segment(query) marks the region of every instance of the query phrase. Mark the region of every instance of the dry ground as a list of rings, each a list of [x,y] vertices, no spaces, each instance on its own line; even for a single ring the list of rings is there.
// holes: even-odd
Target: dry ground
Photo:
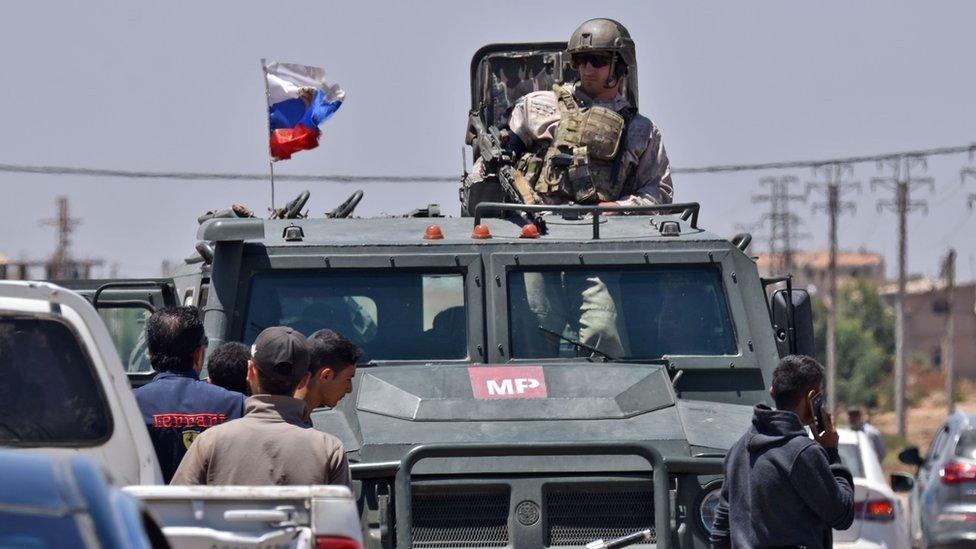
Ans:
[[[948,416],[946,397],[944,389],[944,377],[941,372],[921,372],[915,369],[910,369],[906,385],[910,399],[906,421],[906,436],[904,440],[897,436],[897,420],[894,412],[876,412],[869,415],[871,423],[884,433],[888,442],[888,454],[884,462],[885,472],[900,471],[914,473],[914,467],[900,463],[897,458],[897,453],[907,446],[918,446],[924,456],[935,434]],[[971,414],[976,413],[976,383],[970,380],[959,380],[957,387],[957,397],[956,410]]]

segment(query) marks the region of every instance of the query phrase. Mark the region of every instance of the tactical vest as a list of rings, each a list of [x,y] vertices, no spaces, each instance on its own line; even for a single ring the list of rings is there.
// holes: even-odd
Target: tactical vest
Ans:
[[[616,200],[624,193],[629,174],[620,168],[626,128],[635,113],[633,109],[626,109],[620,113],[601,106],[582,107],[573,95],[571,86],[557,86],[553,88],[561,117],[552,143],[530,154],[523,155],[517,166],[527,184],[541,196],[561,196],[582,205]]]

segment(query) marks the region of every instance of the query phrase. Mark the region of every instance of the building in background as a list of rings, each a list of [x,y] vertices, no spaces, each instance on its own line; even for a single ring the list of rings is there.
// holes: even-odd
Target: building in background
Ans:
[[[905,348],[908,359],[924,357],[931,366],[939,369],[943,367],[943,341],[945,337],[948,311],[948,297],[945,284],[940,280],[925,278],[913,278],[908,281],[904,306],[905,316]],[[961,378],[976,379],[976,282],[955,284],[953,296],[953,313],[955,324],[954,346],[956,375]],[[889,283],[880,288],[881,295],[889,305],[893,305],[897,290],[897,283]]]
[[[828,249],[808,251],[793,251],[792,258],[794,268],[792,273],[779,273],[771,271],[782,262],[777,256],[769,254],[758,254],[757,265],[761,276],[779,276],[787,274],[793,274],[795,287],[807,288],[814,294],[817,290],[826,292],[828,277],[829,253]],[[837,257],[837,272],[838,280],[862,277],[880,285],[885,281],[885,267],[883,255],[862,250],[857,252],[838,252]]]

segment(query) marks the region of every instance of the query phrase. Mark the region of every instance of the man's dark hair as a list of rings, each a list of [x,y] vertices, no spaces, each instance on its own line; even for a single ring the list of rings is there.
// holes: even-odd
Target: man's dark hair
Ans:
[[[229,390],[239,392],[243,394],[248,394],[248,388],[246,378],[248,361],[250,357],[250,352],[247,346],[238,342],[226,342],[213,351],[207,362],[207,368],[210,381],[214,384]]]
[[[799,402],[810,389],[820,389],[824,374],[824,368],[814,358],[803,355],[788,355],[780,360],[773,373],[772,387],[774,395],[774,399],[777,409],[784,410],[790,410],[796,407]]]
[[[310,359],[309,372],[314,375],[324,367],[329,367],[337,374],[349,366],[357,363],[363,355],[363,351],[344,336],[330,329],[323,329],[315,332],[308,339],[310,347]]]
[[[274,395],[293,396],[293,395],[301,380],[302,379],[295,380],[269,376],[260,370],[256,368],[257,381],[259,386],[260,392],[265,394]]]
[[[147,342],[151,365],[158,372],[184,372],[193,370],[193,352],[204,343],[204,327],[197,308],[188,306],[162,308],[153,313],[147,322]]]

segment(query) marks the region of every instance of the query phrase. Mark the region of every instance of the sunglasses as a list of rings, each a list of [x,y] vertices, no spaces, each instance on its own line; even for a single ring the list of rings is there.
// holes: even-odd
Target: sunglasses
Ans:
[[[601,68],[609,65],[612,61],[612,56],[592,54],[577,54],[572,57],[572,62],[575,67],[580,67],[588,63],[595,68]]]

